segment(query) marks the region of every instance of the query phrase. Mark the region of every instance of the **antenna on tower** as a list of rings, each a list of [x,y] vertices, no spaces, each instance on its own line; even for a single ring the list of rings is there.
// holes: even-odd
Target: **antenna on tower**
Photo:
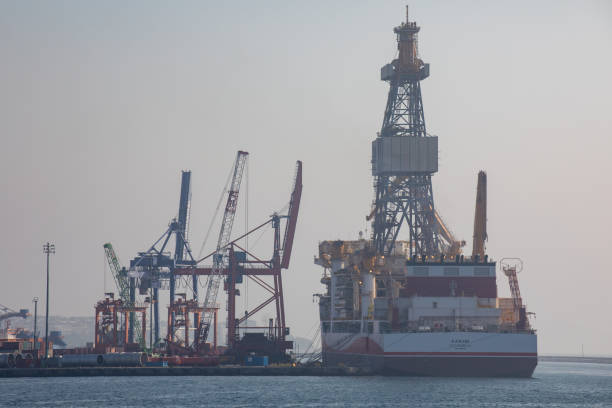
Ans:
[[[409,5],[406,5],[406,23],[410,22],[409,21]]]

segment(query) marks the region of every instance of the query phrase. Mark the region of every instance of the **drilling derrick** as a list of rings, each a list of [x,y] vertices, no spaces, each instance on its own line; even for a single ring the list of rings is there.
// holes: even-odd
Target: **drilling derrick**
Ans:
[[[397,59],[381,68],[381,80],[389,82],[390,88],[381,131],[372,143],[372,173],[375,179],[375,197],[372,227],[375,250],[378,254],[387,255],[392,252],[402,225],[407,223],[410,239],[410,257],[419,256],[438,256],[442,251],[441,244],[436,223],[431,177],[438,169],[438,137],[428,135],[426,131],[420,85],[420,81],[429,76],[429,64],[425,64],[418,56],[418,41],[417,37],[420,27],[409,21],[407,11],[406,22],[393,29],[397,36],[399,54]]]

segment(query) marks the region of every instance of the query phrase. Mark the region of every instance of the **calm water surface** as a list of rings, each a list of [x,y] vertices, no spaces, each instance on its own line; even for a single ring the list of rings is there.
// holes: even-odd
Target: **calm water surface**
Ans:
[[[612,364],[563,363],[541,362],[532,379],[471,379],[449,378],[373,377],[109,377],[0,379],[0,407],[120,407],[195,406],[227,407],[256,406],[313,407],[325,406],[350,407],[475,407],[612,407]]]

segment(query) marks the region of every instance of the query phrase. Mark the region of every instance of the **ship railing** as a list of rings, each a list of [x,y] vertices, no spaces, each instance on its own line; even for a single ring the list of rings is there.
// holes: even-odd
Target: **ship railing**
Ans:
[[[436,332],[471,332],[494,333],[511,333],[536,334],[535,329],[519,329],[513,326],[501,325],[477,325],[457,327],[455,328],[443,326],[442,327],[428,326],[424,324],[405,326],[393,329],[391,321],[377,320],[379,329],[377,333],[383,334],[392,333],[413,333]],[[353,334],[358,333],[375,333],[374,330],[375,325],[373,320],[336,320],[330,321],[321,321],[322,331],[329,334],[331,328],[331,333],[349,333]]]
[[[374,322],[371,320],[334,320],[332,321],[321,321],[322,331],[325,333],[329,333],[331,328],[331,332],[336,333],[374,333]]]
[[[525,333],[534,334],[536,330],[530,329],[527,330],[523,329],[511,328],[489,325],[481,328],[461,327],[454,328],[450,327],[445,327],[437,328],[425,326],[413,327],[408,328],[404,327],[397,329],[386,328],[381,325],[380,333],[412,333],[435,332],[471,332],[494,333]]]

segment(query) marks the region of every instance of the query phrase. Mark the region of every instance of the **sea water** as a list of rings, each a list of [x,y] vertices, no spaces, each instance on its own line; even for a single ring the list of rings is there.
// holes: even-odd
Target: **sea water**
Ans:
[[[612,364],[568,363],[540,362],[532,379],[477,378],[379,377],[240,377],[173,376],[163,377],[110,377],[30,378],[0,379],[0,407],[166,407],[182,406],[237,407],[247,406],[318,407],[323,406],[348,407],[612,407]]]

